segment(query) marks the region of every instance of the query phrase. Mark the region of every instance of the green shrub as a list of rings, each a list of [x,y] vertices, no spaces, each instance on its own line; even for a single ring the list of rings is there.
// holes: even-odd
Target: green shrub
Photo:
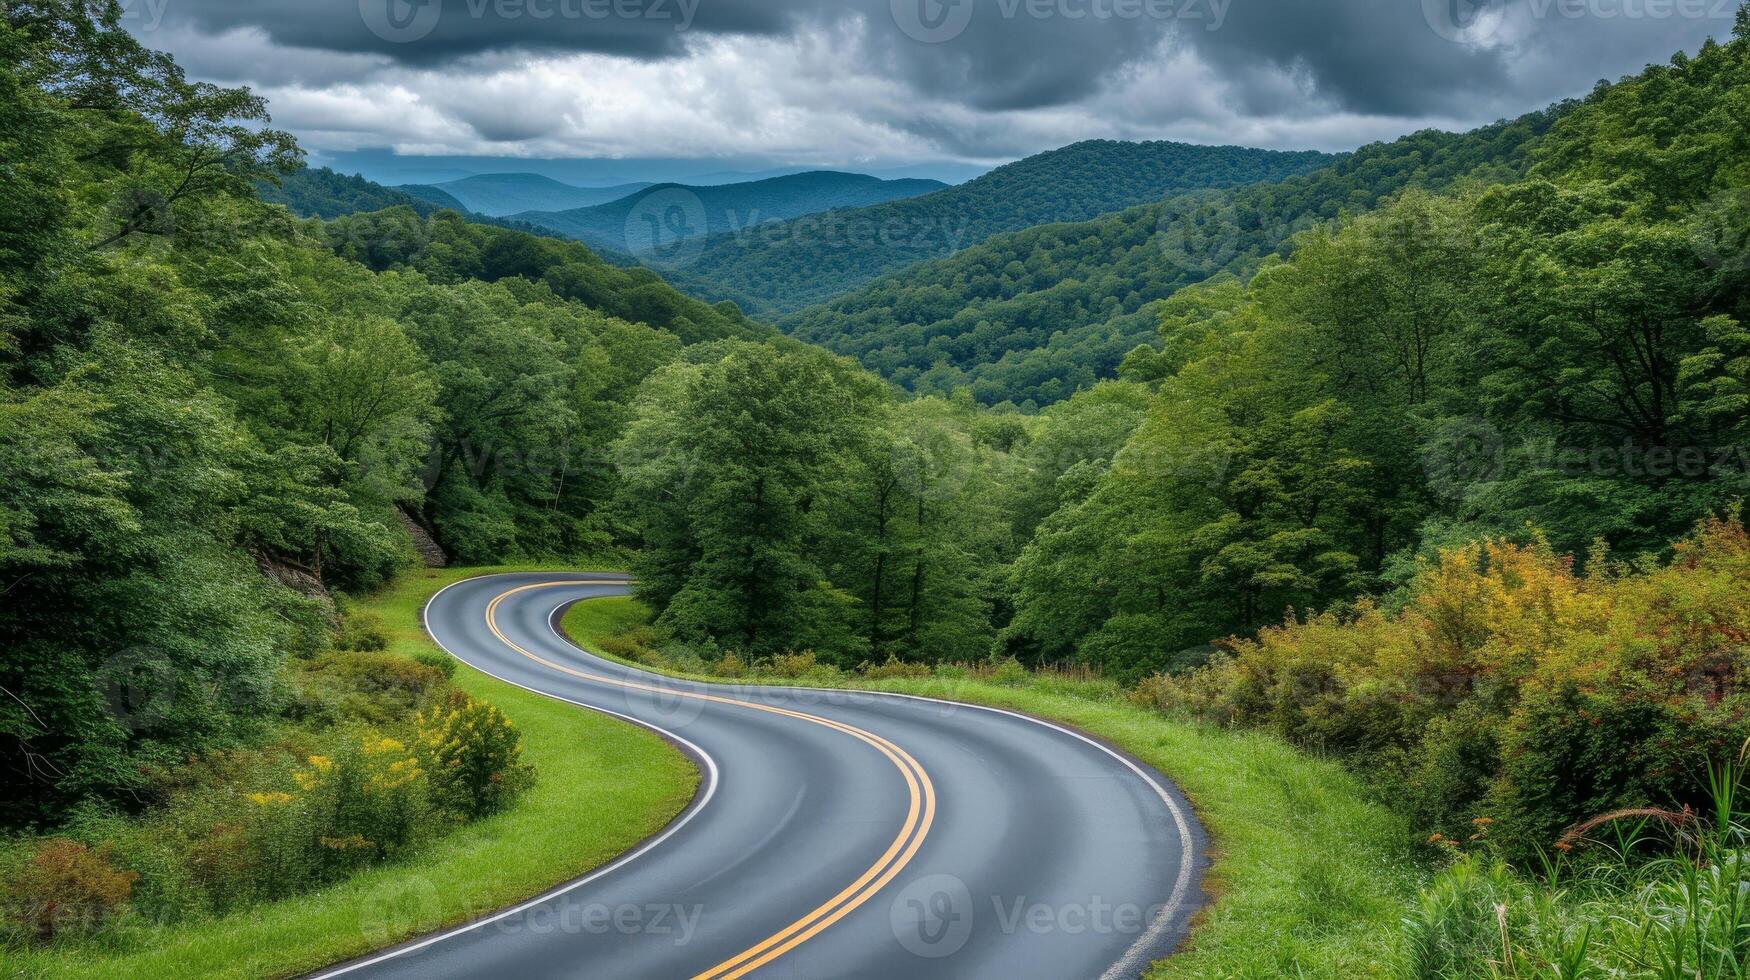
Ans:
[[[343,612],[335,640],[336,648],[343,651],[368,652],[379,652],[387,649],[388,639],[381,616],[372,611],[353,609]]]
[[[456,660],[449,655],[438,651],[422,650],[413,655],[412,659],[421,665],[432,668],[441,673],[446,680],[453,679],[457,668]]]
[[[1744,977],[1750,970],[1750,830],[1739,802],[1745,758],[1742,749],[1737,759],[1711,770],[1706,780],[1713,803],[1706,817],[1695,812],[1641,808],[1605,813],[1568,830],[1537,878],[1520,875],[1499,859],[1484,829],[1467,841],[1441,841],[1456,851],[1472,848],[1429,884],[1404,919],[1407,955],[1401,975],[1414,980],[1493,980],[1500,977],[1610,978],[1614,977],[1711,978]]]
[[[813,673],[820,665],[814,651],[805,651],[801,653],[789,653],[774,655],[764,666],[763,673],[782,678],[799,678]]]
[[[858,672],[869,679],[910,678],[925,678],[931,675],[930,665],[902,661],[896,656],[890,656],[884,663],[876,664],[866,662],[858,666]]]
[[[305,718],[320,718],[330,722],[359,721],[378,726],[401,723],[431,696],[441,691],[447,680],[442,669],[398,654],[361,652],[330,652],[301,665],[296,677],[299,695],[295,715]]]
[[[714,676],[722,678],[742,678],[747,676],[749,672],[748,665],[739,654],[734,651],[724,651],[719,659],[710,665],[710,673]]]
[[[445,702],[419,715],[417,741],[419,757],[427,776],[432,801],[438,809],[466,820],[500,811],[534,780],[533,768],[520,761],[520,733],[496,706],[473,700],[461,692],[452,692]]]
[[[1012,656],[996,663],[991,670],[990,681],[1001,686],[1014,687],[1025,685],[1032,676],[1025,666]]]
[[[340,879],[374,863],[396,857],[415,845],[426,822],[428,793],[419,759],[400,740],[369,733],[343,741],[334,755],[313,754],[292,775],[285,788],[249,793],[241,827],[253,859],[242,866],[251,879],[248,890],[255,899],[277,899]]]

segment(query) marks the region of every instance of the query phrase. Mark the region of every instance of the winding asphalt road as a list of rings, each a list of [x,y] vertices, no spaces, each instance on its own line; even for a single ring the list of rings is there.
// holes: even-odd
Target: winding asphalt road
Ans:
[[[697,799],[665,831],[599,871],[512,909],[331,969],[324,978],[723,978],[736,977],[1065,978],[1134,977],[1175,947],[1200,901],[1203,838],[1187,803],[1163,777],[1139,762],[1077,733],[1011,713],[926,698],[792,688],[704,685],[663,678],[588,654],[559,635],[558,617],[573,602],[629,592],[625,577],[605,574],[511,574],[467,580],[441,591],[426,607],[426,629],[452,655],[503,681],[654,728],[693,757],[703,773]]]

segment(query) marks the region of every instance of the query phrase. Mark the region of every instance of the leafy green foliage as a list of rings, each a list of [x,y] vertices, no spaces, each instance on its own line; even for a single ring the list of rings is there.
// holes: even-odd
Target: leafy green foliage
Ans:
[[[276,182],[264,183],[259,189],[261,199],[268,203],[284,205],[299,216],[330,219],[361,212],[372,212],[394,207],[410,207],[423,217],[442,209],[467,211],[461,202],[441,192],[425,192],[418,195],[376,184],[358,175],[346,176],[325,167],[317,169],[301,169],[279,177]]]
[[[425,772],[435,806],[468,820],[502,811],[533,782],[534,770],[521,760],[521,734],[498,708],[455,691],[444,703],[418,716],[417,753]]]
[[[645,322],[662,322],[694,337],[762,333],[737,312],[684,299],[650,273],[609,268],[581,246],[398,208],[324,228],[257,199],[256,187],[296,168],[299,153],[252,94],[187,82],[169,57],[148,51],[120,27],[118,4],[10,4],[0,25],[0,137],[9,161],[0,171],[0,633],[0,821],[10,826],[58,823],[82,800],[134,808],[154,801],[161,776],[194,752],[255,744],[287,713],[313,723],[391,720],[389,706],[308,698],[285,680],[287,661],[319,655],[332,628],[328,589],[370,589],[407,564],[411,551],[397,511],[413,515],[459,556],[570,555],[603,548],[613,530],[597,513],[616,490],[607,455],[642,378],[677,356],[683,340]],[[419,685],[402,685],[392,710],[412,711]],[[386,271],[380,274],[332,251],[330,242]],[[599,305],[626,310],[646,323],[614,318]],[[367,645],[351,622],[343,644]],[[320,675],[345,673],[322,657]],[[429,682],[438,672],[408,664]]]
[[[658,610],[658,625],[683,642],[730,649],[754,658],[812,649],[846,667],[867,657],[935,660],[978,655],[987,647],[992,566],[1007,541],[996,500],[996,461],[981,456],[967,430],[964,411],[937,401],[898,405],[875,379],[840,359],[798,345],[774,349],[742,342],[701,347],[645,384],[618,450],[623,474],[621,510],[638,533],[635,563],[641,594]]]
[[[650,269],[612,266],[581,244],[471,222],[452,212],[439,212],[423,220],[412,209],[394,208],[381,212],[348,216],[326,224],[325,236],[336,253],[378,271],[414,269],[438,284],[523,278],[538,281],[560,298],[573,300],[622,319],[666,330],[689,344],[730,337],[760,337],[770,331],[748,319],[730,302],[710,305],[679,294]]]
[[[1597,91],[1524,150],[1527,176],[1504,184],[1468,185],[1445,198],[1407,189],[1375,212],[1297,235],[1289,259],[1266,261],[1248,284],[1219,277],[1160,304],[1161,348],[1127,355],[1125,371],[1158,386],[1148,417],[1091,487],[1050,515],[1012,568],[1015,614],[1004,643],[1027,659],[1084,654],[1153,670],[1215,636],[1249,633],[1293,608],[1325,607],[1364,592],[1383,594],[1405,581],[1415,554],[1484,534],[1523,535],[1527,523],[1541,529],[1559,551],[1655,551],[1750,491],[1742,448],[1750,437],[1750,403],[1743,399],[1744,254],[1718,257],[1719,203],[1741,177],[1745,137],[1719,113],[1735,103],[1750,69],[1750,40],[1741,39]],[[1663,185],[1662,175],[1681,165],[1694,177],[1680,189]],[[1127,637],[1157,636],[1151,648],[1117,645],[1107,626]],[[1614,161],[1607,180],[1593,166],[1598,157]]]

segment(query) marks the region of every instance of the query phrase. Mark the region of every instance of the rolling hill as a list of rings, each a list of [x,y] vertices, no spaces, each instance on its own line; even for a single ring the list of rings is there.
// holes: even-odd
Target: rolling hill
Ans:
[[[523,212],[514,218],[548,228],[598,247],[634,254],[647,250],[651,235],[643,221],[653,207],[667,210],[678,202],[681,209],[673,213],[674,222],[664,227],[659,243],[711,234],[749,233],[754,225],[842,208],[854,208],[928,194],[948,186],[938,181],[919,179],[884,180],[866,175],[828,171],[815,171],[722,185],[654,184],[611,203],[559,212]]]
[[[853,290],[882,275],[918,261],[942,257],[1002,233],[1051,222],[1079,221],[1185,191],[1279,180],[1323,166],[1334,158],[1327,154],[1188,145],[1180,143],[1096,140],[1078,143],[1007,164],[966,183],[920,197],[832,214],[831,220],[808,217],[763,229],[755,236],[713,236],[686,269],[689,277],[714,284],[728,295],[748,297],[760,304],[760,314],[793,312]]]
[[[326,168],[306,168],[281,177],[277,184],[264,182],[258,186],[258,193],[262,200],[287,207],[301,217],[335,218],[354,213],[376,211],[394,207],[410,207],[423,217],[441,209],[467,211],[460,201],[439,192],[426,196],[417,196],[398,189],[385,187],[357,175],[347,176]]]
[[[501,217],[525,211],[564,210],[592,206],[616,200],[648,187],[649,183],[628,183],[605,187],[579,187],[536,174],[526,173],[503,173],[478,175],[432,185],[406,185],[399,188],[407,193],[426,198],[435,192],[459,201],[467,210],[494,217]]]
[[[1050,404],[1115,374],[1126,352],[1157,340],[1155,304],[1180,288],[1225,270],[1245,274],[1298,231],[1343,213],[1365,210],[1410,185],[1438,189],[1466,176],[1509,179],[1522,171],[1528,146],[1567,106],[1561,106],[1462,134],[1428,131],[1362,148],[1317,171],[1282,181],[1219,192],[1201,191],[1079,222],[1043,225],[991,238],[953,256],[916,264],[780,323],[793,336],[860,359],[865,365],[909,389],[941,395],[966,386],[983,403]],[[845,252],[822,250],[821,263],[837,262]],[[687,273],[702,275],[703,261]]]

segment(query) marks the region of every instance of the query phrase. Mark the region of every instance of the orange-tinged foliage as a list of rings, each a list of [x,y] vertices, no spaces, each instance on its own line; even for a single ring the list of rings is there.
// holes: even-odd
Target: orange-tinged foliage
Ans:
[[[1393,615],[1367,603],[1347,615],[1323,614],[1263,631],[1256,640],[1234,642],[1231,653],[1185,677],[1154,679],[1139,690],[1147,701],[1223,723],[1268,728],[1297,742],[1346,754],[1403,798],[1436,831],[1454,837],[1476,816],[1502,817],[1505,832],[1528,846],[1549,844],[1567,824],[1615,807],[1700,802],[1696,774],[1745,739],[1750,698],[1750,533],[1734,518],[1706,520],[1663,565],[1594,559],[1584,571],[1540,541],[1526,546],[1491,540],[1444,552],[1423,568],[1405,605]]]
[[[107,849],[94,849],[65,838],[44,839],[6,891],[8,918],[18,927],[45,939],[61,933],[92,930],[119,911],[128,902],[137,873],[118,869],[111,864]]]

